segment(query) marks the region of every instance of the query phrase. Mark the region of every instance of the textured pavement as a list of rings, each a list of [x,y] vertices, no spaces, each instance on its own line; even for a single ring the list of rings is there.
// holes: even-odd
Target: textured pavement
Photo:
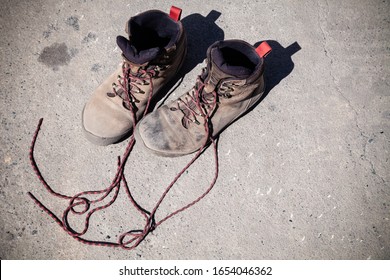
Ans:
[[[2,0],[0,7],[0,104],[1,120],[0,179],[0,259],[390,259],[390,168],[389,164],[390,106],[390,1],[265,1],[114,1],[36,1]],[[241,39],[253,44],[268,39],[274,50],[266,59],[267,94],[258,106],[223,132],[218,143],[220,166],[219,178],[213,190],[198,204],[162,224],[133,251],[90,246],[78,242],[66,233],[27,196],[30,191],[57,215],[61,215],[67,205],[65,201],[51,196],[42,186],[31,168],[28,155],[30,143],[39,119],[44,118],[36,147],[36,159],[47,182],[57,191],[68,195],[107,187],[115,174],[117,157],[124,152],[128,141],[109,147],[94,146],[84,138],[81,127],[81,112],[90,95],[103,79],[122,61],[115,41],[116,35],[124,35],[125,22],[133,15],[149,9],[168,11],[172,4],[183,8],[182,20],[189,37],[189,53],[182,73],[184,77],[167,99],[174,98],[190,88],[201,69],[207,47],[216,40]],[[192,157],[162,158],[150,154],[136,144],[127,164],[125,173],[134,196],[145,209],[151,210],[169,183]],[[170,192],[158,211],[158,220],[196,198],[208,187],[214,172],[213,153],[210,147]],[[92,217],[86,238],[115,242],[123,231],[144,227],[142,221],[122,190],[114,205]],[[77,228],[82,228],[82,218],[72,216],[71,220]]]

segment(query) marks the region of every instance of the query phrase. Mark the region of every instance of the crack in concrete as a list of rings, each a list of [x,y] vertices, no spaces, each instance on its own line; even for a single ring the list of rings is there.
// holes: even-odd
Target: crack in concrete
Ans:
[[[377,177],[385,184],[387,183],[385,179],[376,172],[375,167],[373,163],[367,156],[367,144],[369,143],[370,137],[365,134],[364,130],[360,127],[358,118],[359,114],[355,107],[354,107],[349,99],[345,96],[343,92],[338,85],[336,77],[333,72],[333,65],[334,61],[333,58],[328,50],[327,45],[327,40],[328,34],[323,26],[323,22],[327,23],[327,19],[330,11],[329,4],[328,0],[325,0],[326,5],[325,12],[321,12],[322,8],[319,2],[318,5],[319,6],[318,13],[318,24],[322,34],[323,40],[323,45],[324,53],[330,64],[329,67],[329,74],[333,82],[335,88],[337,92],[345,101],[349,107],[350,107],[354,114],[355,125],[360,135],[364,141],[362,148],[362,152],[361,159],[365,160],[370,165],[370,169],[372,174]],[[321,18],[324,17],[324,19]]]

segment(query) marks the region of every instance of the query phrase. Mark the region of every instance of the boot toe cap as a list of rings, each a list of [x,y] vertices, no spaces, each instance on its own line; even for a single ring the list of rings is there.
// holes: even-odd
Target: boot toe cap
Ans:
[[[137,128],[136,138],[142,141],[145,146],[150,150],[158,154],[162,154],[169,153],[171,149],[166,133],[167,131],[163,129],[163,123],[157,118],[153,116],[157,113],[153,112],[142,120],[138,125]]]
[[[132,127],[132,121],[127,118],[119,117],[114,115],[109,108],[99,109],[97,107],[87,103],[83,110],[82,115],[82,124],[83,128],[88,140],[96,144],[101,145],[107,145],[115,143],[125,138],[131,133]]]
[[[202,144],[201,141],[195,141],[192,136],[180,123],[180,121],[175,122],[164,113],[167,108],[159,108],[162,109],[151,113],[147,116],[138,124],[135,136],[137,140],[140,140],[148,150],[160,156],[173,157],[180,156],[192,153],[198,150]],[[203,135],[201,138],[204,139]]]

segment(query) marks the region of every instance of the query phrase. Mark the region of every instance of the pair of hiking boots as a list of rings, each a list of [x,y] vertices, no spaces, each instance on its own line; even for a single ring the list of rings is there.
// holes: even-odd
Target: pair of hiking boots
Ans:
[[[98,145],[107,145],[117,143],[134,134],[136,140],[156,154],[164,156],[178,156],[192,153],[203,147],[210,137],[214,137],[230,124],[250,109],[261,98],[265,88],[263,75],[264,71],[264,57],[272,50],[265,41],[256,48],[242,40],[228,40],[215,42],[207,50],[206,66],[198,77],[193,88],[178,98],[146,115],[152,100],[160,98],[159,93],[166,84],[177,74],[185,59],[187,48],[186,34],[180,21],[181,9],[172,6],[169,14],[156,10],[147,11],[131,18],[125,27],[130,39],[118,35],[117,44],[122,51],[123,63],[95,91],[83,109],[82,123],[87,139]]]

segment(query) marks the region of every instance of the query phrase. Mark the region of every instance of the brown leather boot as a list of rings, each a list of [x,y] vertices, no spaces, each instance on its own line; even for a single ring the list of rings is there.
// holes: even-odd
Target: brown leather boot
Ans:
[[[177,74],[184,60],[187,48],[185,32],[180,21],[181,9],[172,6],[170,15],[157,10],[148,11],[131,18],[126,25],[126,31],[129,35],[129,40],[121,36],[117,36],[117,43],[123,53],[123,62],[95,91],[83,109],[82,118],[82,123],[87,139],[98,145],[106,145],[116,143],[126,138],[132,133],[133,123],[133,117],[137,120],[142,118],[152,98],[156,97],[160,89]]]
[[[264,62],[263,57],[272,50],[265,41],[256,49],[248,43],[238,40],[227,40],[217,42],[210,46],[207,53],[206,67],[198,78],[193,89],[168,104],[161,107],[147,116],[138,124],[135,136],[137,141],[141,142],[149,150],[159,155],[173,157],[193,153],[206,145],[210,138],[215,136],[246,112],[261,98],[265,88],[263,75],[264,71]]]

